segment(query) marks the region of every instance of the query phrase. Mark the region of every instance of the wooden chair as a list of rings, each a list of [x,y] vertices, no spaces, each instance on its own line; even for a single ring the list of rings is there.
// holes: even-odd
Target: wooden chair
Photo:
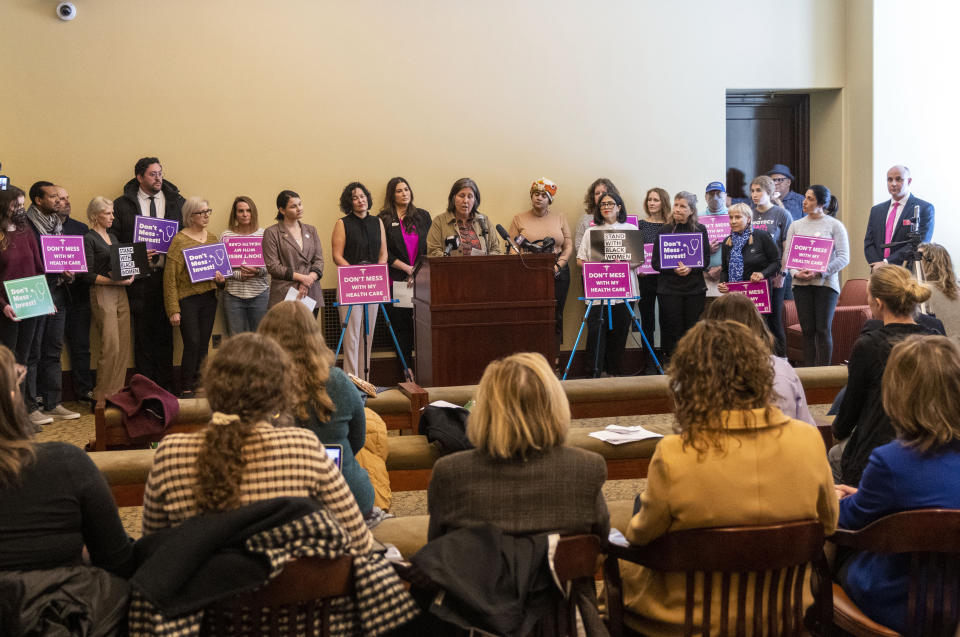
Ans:
[[[911,553],[906,625],[911,629],[907,634],[934,637],[942,636],[953,637],[960,623],[960,510],[934,509],[921,509],[893,514],[880,519],[857,531],[839,530],[827,540],[837,545],[865,551],[889,553]],[[856,636],[874,636],[897,637],[898,633],[869,619],[853,603],[839,585],[834,584],[834,625]]]
[[[595,586],[595,580],[598,569],[598,562],[601,551],[601,541],[597,535],[576,535],[563,537],[558,542],[554,559],[555,571],[559,580],[571,590],[577,585]],[[537,627],[533,632],[532,636],[577,636],[576,601],[571,595],[569,599],[559,599],[549,613],[541,619]]]
[[[274,637],[287,636],[331,636],[329,621],[330,599],[353,595],[352,572],[352,557],[344,556],[334,559],[313,557],[297,559],[288,563],[280,574],[263,587],[253,592],[238,595],[205,609],[201,634],[207,637],[269,634]],[[298,626],[295,619],[299,614],[305,618],[304,625]]]
[[[633,562],[654,570],[686,573],[686,602],[684,635],[747,635],[747,616],[752,615],[750,635],[804,635],[803,589],[808,567],[812,563],[814,573],[824,585],[816,587],[814,606],[808,620],[819,626],[830,627],[831,589],[823,550],[824,536],[820,521],[804,520],[773,525],[695,529],[670,533],[643,547],[608,545],[604,569],[612,637],[621,637],[624,628],[622,590],[618,559]],[[720,613],[720,632],[714,634],[709,620],[714,603],[712,586],[703,586],[703,582],[712,582],[714,572],[721,574]],[[695,624],[698,580],[702,591],[701,617],[708,618],[698,631]],[[753,603],[749,614],[746,607],[750,574],[754,574],[752,591]],[[737,575],[737,592],[731,597],[731,577]],[[769,587],[765,594],[764,583],[769,572]],[[784,584],[778,596],[778,590],[781,579]]]

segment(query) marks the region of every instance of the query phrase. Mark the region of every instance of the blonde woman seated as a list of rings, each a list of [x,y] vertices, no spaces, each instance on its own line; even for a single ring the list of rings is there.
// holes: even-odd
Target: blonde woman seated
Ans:
[[[728,293],[716,299],[707,309],[704,318],[716,320],[731,320],[746,325],[755,335],[759,336],[769,351],[774,373],[773,388],[773,404],[782,410],[786,416],[815,425],[815,421],[809,410],[802,384],[793,368],[786,359],[773,354],[774,338],[753,302],[745,295]]]
[[[925,243],[920,246],[920,250],[923,256],[922,267],[924,278],[931,291],[931,295],[928,306],[929,312],[942,322],[947,336],[960,336],[960,295],[958,291],[957,279],[949,252],[942,245],[935,243]]]
[[[786,416],[772,404],[773,369],[767,345],[745,325],[732,321],[700,320],[679,342],[669,367],[669,385],[676,407],[676,434],[664,437],[657,447],[649,465],[648,486],[641,496],[641,510],[631,519],[625,536],[633,544],[644,545],[666,533],[694,528],[767,524],[804,519],[819,519],[828,535],[837,527],[838,505],[822,439],[817,429]],[[621,563],[627,625],[647,636],[670,636],[684,633],[685,574],[653,571],[637,565]],[[715,616],[711,618],[715,633],[720,620],[719,605],[714,605]],[[719,579],[715,579],[713,596],[720,599]],[[813,601],[809,587],[805,587],[808,603]],[[753,608],[753,600],[747,600],[747,609]]]
[[[456,528],[488,522],[511,534],[558,532],[562,534],[595,533],[605,538],[609,529],[609,514],[601,490],[606,478],[606,464],[599,454],[564,446],[570,421],[570,411],[566,395],[546,359],[539,353],[519,353],[490,363],[484,372],[467,426],[467,434],[476,449],[456,453],[440,458],[434,466],[428,493],[429,540]]]

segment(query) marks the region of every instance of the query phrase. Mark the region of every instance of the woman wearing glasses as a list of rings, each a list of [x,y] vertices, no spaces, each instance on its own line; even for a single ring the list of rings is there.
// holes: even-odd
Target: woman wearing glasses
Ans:
[[[164,273],[164,296],[165,306],[171,325],[180,327],[183,346],[181,366],[181,397],[192,399],[198,370],[206,357],[217,307],[216,288],[226,280],[218,271],[214,279],[195,283],[191,282],[182,251],[198,246],[219,243],[216,235],[207,232],[211,211],[207,201],[198,197],[190,197],[184,204],[182,210],[184,227],[173,239],[167,252],[167,263]]]

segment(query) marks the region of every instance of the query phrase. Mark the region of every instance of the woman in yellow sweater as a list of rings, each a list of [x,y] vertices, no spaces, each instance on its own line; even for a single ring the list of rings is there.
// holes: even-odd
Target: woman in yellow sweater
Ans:
[[[647,488],[641,496],[641,509],[630,521],[625,537],[633,544],[644,545],[666,533],[695,528],[768,524],[807,519],[820,520],[827,536],[837,527],[838,501],[820,432],[802,421],[791,419],[772,404],[773,369],[767,348],[747,326],[731,321],[702,320],[687,332],[676,349],[668,372],[676,413],[676,435],[666,436],[657,446],[649,467]],[[685,574],[657,571],[621,562],[627,627],[650,637],[683,635],[685,600]],[[719,633],[720,604],[713,605],[712,634]],[[720,599],[719,576],[714,581],[714,599]],[[805,586],[807,604],[812,602],[809,586]],[[746,608],[753,608],[752,600],[748,598]]]
[[[169,246],[164,274],[164,298],[166,311],[172,325],[180,327],[183,346],[181,365],[181,397],[192,398],[198,370],[206,357],[217,307],[216,288],[226,280],[218,271],[214,279],[193,283],[186,268],[183,251],[197,246],[218,243],[218,237],[206,231],[212,211],[207,201],[198,197],[190,197],[183,205],[182,212],[184,227],[174,238]]]

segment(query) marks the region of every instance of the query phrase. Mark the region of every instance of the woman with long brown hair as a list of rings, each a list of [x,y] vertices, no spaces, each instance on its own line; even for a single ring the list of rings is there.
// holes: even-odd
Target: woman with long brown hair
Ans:
[[[949,252],[942,245],[935,243],[923,243],[919,248],[922,255],[922,269],[925,280],[931,291],[931,297],[929,301],[930,312],[943,323],[947,336],[960,336],[960,290]]]
[[[733,321],[703,320],[692,327],[680,341],[669,365],[669,387],[675,406],[675,434],[662,438],[650,462],[647,488],[641,495],[641,509],[631,520],[625,534],[630,543],[644,545],[666,533],[695,528],[765,524],[808,519],[819,519],[828,535],[837,527],[837,501],[822,439],[815,427],[787,417],[772,402],[774,373],[767,346],[744,325]],[[685,574],[656,571],[627,563],[621,566],[627,626],[649,636],[683,635]],[[719,599],[719,585],[712,592]],[[712,620],[719,622],[719,608]],[[710,634],[718,633],[716,622]]]
[[[292,365],[291,392],[293,396],[293,414],[297,424],[313,432],[325,446],[338,445],[343,449],[341,471],[362,513],[367,517],[372,513],[374,506],[374,490],[367,471],[358,464],[355,456],[364,447],[366,435],[366,419],[359,391],[342,370],[335,366],[335,354],[327,347],[319,324],[303,304],[285,300],[271,308],[261,322],[258,332],[275,340],[290,356]]]
[[[232,275],[226,279],[224,292],[222,296],[222,305],[227,326],[228,335],[234,335],[246,331],[256,331],[260,321],[268,309],[270,281],[266,267],[243,266],[234,266]],[[250,197],[240,195],[234,199],[228,221],[228,228],[221,233],[220,238],[221,243],[232,237],[255,237],[260,239],[261,245],[264,229],[258,224],[258,213],[256,205]]]

